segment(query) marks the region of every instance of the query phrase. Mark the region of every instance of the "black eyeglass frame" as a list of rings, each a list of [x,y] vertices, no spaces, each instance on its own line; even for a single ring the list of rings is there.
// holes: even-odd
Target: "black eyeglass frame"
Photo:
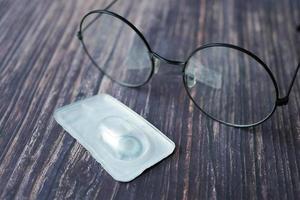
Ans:
[[[151,48],[144,36],[133,24],[123,17],[113,12],[106,10],[114,4],[118,0],[115,0],[106,8],[102,10],[94,10],[87,13],[81,20],[78,33],[77,34],[78,39],[80,40],[83,46],[84,50],[94,65],[104,74],[112,80],[123,86],[135,88],[140,87],[144,85],[149,82],[153,75],[155,70],[155,59],[162,61],[167,64],[183,66],[182,70],[182,74],[184,86],[187,93],[189,97],[197,108],[203,113],[210,118],[223,124],[234,127],[241,128],[253,127],[258,125],[270,118],[275,111],[278,106],[282,106],[287,104],[289,100],[289,96],[292,88],[294,84],[296,77],[300,67],[300,62],[295,71],[288,89],[287,93],[284,97],[280,98],[279,93],[278,85],[272,72],[268,66],[257,56],[253,53],[241,47],[230,44],[224,43],[212,43],[206,44],[195,49],[188,57],[185,62],[173,60],[170,60],[154,52]],[[199,51],[211,47],[224,47],[234,49],[246,54],[252,58],[260,64],[266,71],[270,77],[273,83],[275,89],[276,95],[276,100],[272,110],[266,117],[259,121],[251,124],[243,125],[234,124],[223,121],[216,118],[211,115],[202,109],[193,98],[189,91],[186,81],[185,76],[185,70],[190,59],[193,55]],[[145,82],[141,84],[135,85],[123,83],[117,80],[116,80],[99,67],[97,63],[90,54],[85,45],[82,34],[86,28],[92,24],[100,15],[105,14],[115,17],[125,23],[136,32],[137,35],[141,38],[148,50],[151,61],[152,68],[150,73]],[[99,14],[95,19],[90,22],[87,26],[83,27],[84,20],[91,14]],[[298,26],[297,31],[300,30]]]

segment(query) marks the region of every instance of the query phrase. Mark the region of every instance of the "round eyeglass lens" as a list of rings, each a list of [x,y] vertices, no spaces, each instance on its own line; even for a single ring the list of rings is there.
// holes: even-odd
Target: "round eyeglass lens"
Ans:
[[[86,51],[91,60],[99,69],[116,82],[126,86],[140,86],[147,82],[152,72],[152,61],[149,52],[149,50],[142,38],[127,24],[120,19],[111,15],[104,13],[92,13],[85,18],[82,25],[82,30],[83,44]]]
[[[277,91],[274,83],[266,68],[255,59],[249,55],[233,47],[217,46],[213,46],[200,49],[194,53],[189,59],[185,67],[184,76],[185,86],[189,95],[197,106],[204,112],[214,119],[224,122],[230,125],[239,126],[249,126],[254,125],[266,119],[274,110],[277,97]]]

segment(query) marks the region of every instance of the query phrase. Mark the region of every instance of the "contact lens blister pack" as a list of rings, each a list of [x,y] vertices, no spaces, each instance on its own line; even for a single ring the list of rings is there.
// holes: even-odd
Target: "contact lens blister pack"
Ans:
[[[146,169],[152,166],[172,153],[175,147],[174,143],[150,123],[116,99],[106,94],[100,94],[74,103],[60,108],[55,111],[54,116],[55,120],[82,145],[88,150],[91,154],[113,178],[119,181],[126,182],[131,181],[139,175]]]

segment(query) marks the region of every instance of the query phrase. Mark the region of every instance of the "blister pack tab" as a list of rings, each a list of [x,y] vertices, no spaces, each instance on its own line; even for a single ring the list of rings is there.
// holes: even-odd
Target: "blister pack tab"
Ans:
[[[55,120],[82,145],[88,150],[91,154],[114,179],[119,181],[126,182],[131,181],[139,175],[146,169],[152,166],[172,153],[175,147],[174,143],[150,123],[116,99],[106,94],[100,94],[71,104],[60,108],[55,111],[54,116]]]

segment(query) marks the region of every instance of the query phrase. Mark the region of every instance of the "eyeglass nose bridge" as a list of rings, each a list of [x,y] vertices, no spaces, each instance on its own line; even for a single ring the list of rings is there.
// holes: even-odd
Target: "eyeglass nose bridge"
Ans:
[[[186,63],[182,61],[172,60],[165,58],[162,56],[154,52],[150,52],[150,54],[152,58],[153,60],[154,58],[154,73],[157,73],[159,69],[161,62],[172,65],[181,66],[183,67],[185,64]]]

